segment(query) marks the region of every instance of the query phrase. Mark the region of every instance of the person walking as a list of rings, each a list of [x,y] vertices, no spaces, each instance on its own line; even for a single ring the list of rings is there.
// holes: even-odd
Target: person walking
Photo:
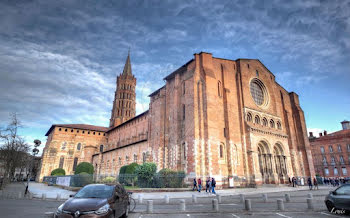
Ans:
[[[294,177],[292,177],[292,181],[293,187],[296,187],[296,178]]]
[[[316,177],[314,177],[313,181],[314,185],[313,183],[315,191],[316,189],[316,187],[318,191],[319,187],[318,189],[318,183]]]
[[[312,190],[312,181],[310,177],[309,176],[308,181],[309,189]]]
[[[216,184],[216,182],[214,178],[212,178],[212,183],[211,181],[212,189],[212,193],[215,194],[216,194],[215,190]]]
[[[197,183],[196,178],[194,178],[193,183],[193,190],[192,191],[196,190],[194,189],[198,190],[197,187]]]
[[[209,176],[206,181],[206,192],[208,192],[209,191],[210,193],[209,186],[210,180]]]
[[[201,192],[202,186],[202,182],[200,178],[198,180],[198,192]]]

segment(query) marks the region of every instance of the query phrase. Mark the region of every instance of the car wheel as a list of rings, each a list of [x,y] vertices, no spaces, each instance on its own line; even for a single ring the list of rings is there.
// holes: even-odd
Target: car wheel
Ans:
[[[333,210],[334,206],[334,205],[331,201],[327,201],[326,204],[326,206],[329,212],[331,212]]]

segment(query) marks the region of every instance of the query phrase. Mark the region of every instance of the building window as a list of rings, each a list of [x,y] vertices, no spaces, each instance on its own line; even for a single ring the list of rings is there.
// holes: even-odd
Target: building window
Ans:
[[[273,120],[271,118],[270,122],[270,126],[271,128],[275,128],[275,124]]]
[[[250,67],[250,65],[248,63],[247,66],[248,70]]]
[[[277,122],[277,127],[280,131],[282,129],[281,124],[278,120]]]
[[[137,163],[137,156],[138,155],[134,154],[134,162]]]
[[[71,132],[75,131],[73,130],[72,128]]]
[[[78,157],[75,157],[74,160],[73,167],[73,171],[75,171],[78,161]]]
[[[224,136],[226,139],[226,128],[223,129]]]
[[[257,114],[255,117],[255,122],[256,124],[260,124],[260,118]]]
[[[342,173],[343,175],[347,175],[347,169],[344,167],[342,167]]]
[[[67,143],[68,142],[63,142],[61,148],[61,150],[65,150]]]
[[[185,95],[186,91],[185,90],[185,83],[184,81],[182,87],[183,91],[183,95]]]
[[[259,72],[260,71],[256,70],[256,76],[259,77]]]
[[[334,171],[334,175],[338,175],[338,170],[335,166]]]
[[[59,164],[59,168],[63,168],[64,162],[64,158],[62,155],[60,158]]]
[[[323,156],[323,164],[326,165],[327,165],[327,160],[325,156]]]
[[[220,158],[223,158],[224,157],[224,153],[223,155],[224,151],[224,145],[222,144],[220,144],[219,151]]]
[[[321,149],[321,153],[325,153],[325,150],[323,146],[321,146],[320,149]]]
[[[59,131],[61,131],[61,128],[59,128]]]
[[[342,145],[338,145],[338,152],[341,152],[342,151],[341,146]]]
[[[331,164],[334,165],[335,165],[335,158],[333,157],[331,157]]]
[[[250,87],[251,94],[253,98],[253,99],[258,106],[263,105],[264,101],[264,92],[262,87],[261,84],[256,81],[252,81],[254,82],[251,82]]]
[[[343,156],[340,156],[340,163],[343,164],[344,164],[344,160]]]
[[[329,152],[332,153],[333,153],[333,149],[331,144],[329,147]]]
[[[104,147],[103,149],[103,145],[100,145],[100,151],[102,154]]]
[[[347,144],[347,151],[350,152],[350,144]]]
[[[185,105],[183,105],[183,120],[185,120]]]
[[[263,126],[267,127],[268,126],[268,122],[266,118],[264,116],[263,121]]]
[[[69,131],[67,130],[69,129],[65,129],[65,132]]]
[[[327,168],[323,169],[325,170],[325,174],[328,175],[329,175],[329,169]]]
[[[222,96],[222,92],[221,81],[218,81],[218,96],[221,97]]]
[[[247,115],[247,121],[250,122],[252,121],[252,117],[251,113],[248,112]]]

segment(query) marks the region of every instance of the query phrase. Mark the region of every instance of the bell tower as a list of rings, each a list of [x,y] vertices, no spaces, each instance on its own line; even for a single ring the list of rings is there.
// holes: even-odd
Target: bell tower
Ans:
[[[130,51],[129,51],[123,71],[117,78],[117,84],[113,106],[109,127],[113,127],[117,126],[126,121],[134,117],[136,113],[136,93],[135,89],[136,85],[136,79],[132,73],[131,65],[130,60]]]

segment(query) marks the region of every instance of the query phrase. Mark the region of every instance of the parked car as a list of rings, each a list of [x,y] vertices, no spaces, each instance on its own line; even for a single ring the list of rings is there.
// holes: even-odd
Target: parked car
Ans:
[[[329,191],[331,192],[325,197],[325,203],[328,210],[328,211],[332,212],[336,212],[336,210],[340,210],[345,212],[345,211],[349,212],[350,210],[350,184],[345,184],[333,191]]]
[[[58,207],[55,217],[60,218],[68,218],[77,217],[82,218],[86,217],[93,218],[108,218],[127,217],[129,210],[129,197],[123,186],[119,184],[115,185],[101,184],[91,184],[84,187],[64,203]]]

